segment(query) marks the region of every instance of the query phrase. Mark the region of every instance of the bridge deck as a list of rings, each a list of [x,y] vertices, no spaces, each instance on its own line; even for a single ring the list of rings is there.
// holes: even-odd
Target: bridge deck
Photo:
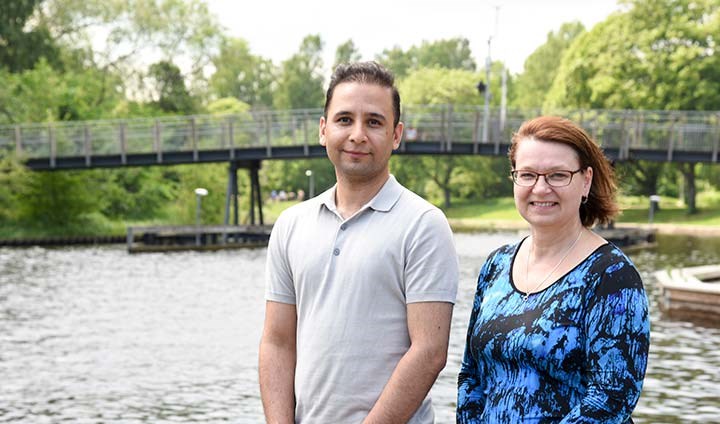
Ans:
[[[305,109],[281,111],[256,111],[226,116],[187,116],[128,120],[88,121],[0,126],[0,156],[13,152],[26,160],[31,169],[73,169],[213,162],[270,160],[320,157],[325,155],[324,150],[317,142],[317,126],[322,109]],[[706,162],[717,163],[720,144],[720,112],[596,110],[586,111],[563,111],[556,113],[578,122],[601,144],[609,158],[620,161],[636,159],[654,161]],[[418,155],[505,155],[512,133],[523,121],[538,115],[540,111],[491,111],[487,132],[483,128],[483,107],[442,105],[438,106],[406,106],[402,112],[406,128],[404,139],[397,154]]]

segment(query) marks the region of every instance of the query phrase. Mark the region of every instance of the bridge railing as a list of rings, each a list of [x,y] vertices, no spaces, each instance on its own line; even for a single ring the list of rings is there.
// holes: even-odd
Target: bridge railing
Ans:
[[[317,143],[318,121],[323,109],[302,109],[298,110],[253,110],[245,113],[224,116],[208,115],[89,121],[40,123],[0,126],[0,156],[11,150],[26,158],[88,157],[103,155],[155,154],[161,162],[164,153],[241,148],[265,148],[270,156],[273,147],[313,145]],[[603,146],[619,149],[621,158],[632,149],[664,150],[671,161],[673,152],[678,150],[687,151],[711,152],[716,159],[720,142],[720,112],[605,110],[559,110],[542,112],[564,116],[577,122],[584,128]],[[406,128],[404,142],[441,141],[449,147],[454,143],[493,144],[508,143],[514,131],[526,120],[541,114],[540,110],[507,110],[504,114],[498,109],[491,109],[486,131],[482,106],[452,105],[411,105],[403,107],[403,118]]]

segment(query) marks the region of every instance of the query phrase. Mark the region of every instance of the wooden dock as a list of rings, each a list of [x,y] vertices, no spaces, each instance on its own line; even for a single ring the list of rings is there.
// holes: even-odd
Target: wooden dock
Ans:
[[[680,268],[654,272],[662,291],[661,309],[671,317],[720,325],[720,265],[707,265],[698,267]]]
[[[614,228],[597,227],[592,230],[624,251],[653,246],[656,241],[656,230],[649,228],[630,227]]]
[[[268,225],[243,225],[239,226],[231,225],[207,225],[203,226],[145,226],[127,227],[127,248],[130,253],[180,251],[185,250],[216,250],[234,248],[261,247],[267,246],[272,226]]]

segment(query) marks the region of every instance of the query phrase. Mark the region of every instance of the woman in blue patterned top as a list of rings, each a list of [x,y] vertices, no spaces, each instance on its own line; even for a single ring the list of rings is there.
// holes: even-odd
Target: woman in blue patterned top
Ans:
[[[539,117],[524,123],[513,138],[509,154],[517,210],[530,225],[530,235],[519,243],[502,247],[491,254],[481,270],[469,324],[465,354],[458,380],[457,422],[465,423],[632,423],[630,415],[638,401],[647,364],[649,341],[648,303],[641,279],[635,267],[622,251],[589,229],[595,222],[608,223],[618,212],[614,198],[616,187],[612,170],[601,150],[581,128],[567,120],[555,117]]]

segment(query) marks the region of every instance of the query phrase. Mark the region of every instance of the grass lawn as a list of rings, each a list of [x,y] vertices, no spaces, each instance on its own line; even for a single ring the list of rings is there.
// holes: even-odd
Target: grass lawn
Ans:
[[[468,226],[493,227],[493,223],[501,222],[523,224],[523,220],[516,210],[513,197],[493,198],[481,201],[474,201],[456,202],[448,209],[444,211],[451,222],[455,226],[463,227]],[[696,214],[688,215],[684,205],[678,203],[676,199],[662,197],[660,203],[660,210],[655,213],[654,223],[669,223],[681,225],[720,225],[720,204],[715,202],[715,198],[707,199],[700,195],[698,201],[700,211]],[[619,201],[622,212],[616,221],[624,223],[648,223],[649,213],[649,199],[637,196],[620,196]],[[263,210],[266,222],[274,222],[283,210],[297,203],[296,201],[265,203]]]
[[[445,211],[453,226],[464,227],[477,225],[484,228],[483,222],[488,223],[491,228],[494,221],[510,222],[514,221],[523,222],[516,210],[513,199],[509,198],[495,198],[482,201],[457,203]],[[660,210],[655,213],[653,223],[669,223],[679,225],[720,225],[720,204],[714,201],[714,197],[709,201],[702,196],[698,196],[699,213],[688,215],[684,206],[671,198],[662,198],[660,202]],[[635,196],[622,196],[619,200],[622,212],[616,221],[624,223],[649,223],[649,199]]]
[[[444,210],[454,230],[459,231],[488,230],[503,228],[526,228],[527,224],[516,211],[513,198],[494,198],[478,201],[455,202],[449,209]],[[698,200],[699,213],[688,215],[683,205],[673,198],[660,198],[660,210],[655,213],[653,222],[660,224],[712,226],[720,226],[720,195],[713,193],[699,193]],[[619,201],[622,212],[616,222],[632,224],[648,224],[649,199],[638,196],[620,196]],[[106,221],[97,228],[88,229],[77,235],[125,235],[127,226],[150,225],[170,225],[170,223],[160,220],[139,222]],[[73,234],[67,231],[55,234],[44,231],[19,228],[0,228],[0,238],[42,237]],[[263,206],[264,223],[272,225],[283,210],[298,203],[297,201],[267,202]]]

